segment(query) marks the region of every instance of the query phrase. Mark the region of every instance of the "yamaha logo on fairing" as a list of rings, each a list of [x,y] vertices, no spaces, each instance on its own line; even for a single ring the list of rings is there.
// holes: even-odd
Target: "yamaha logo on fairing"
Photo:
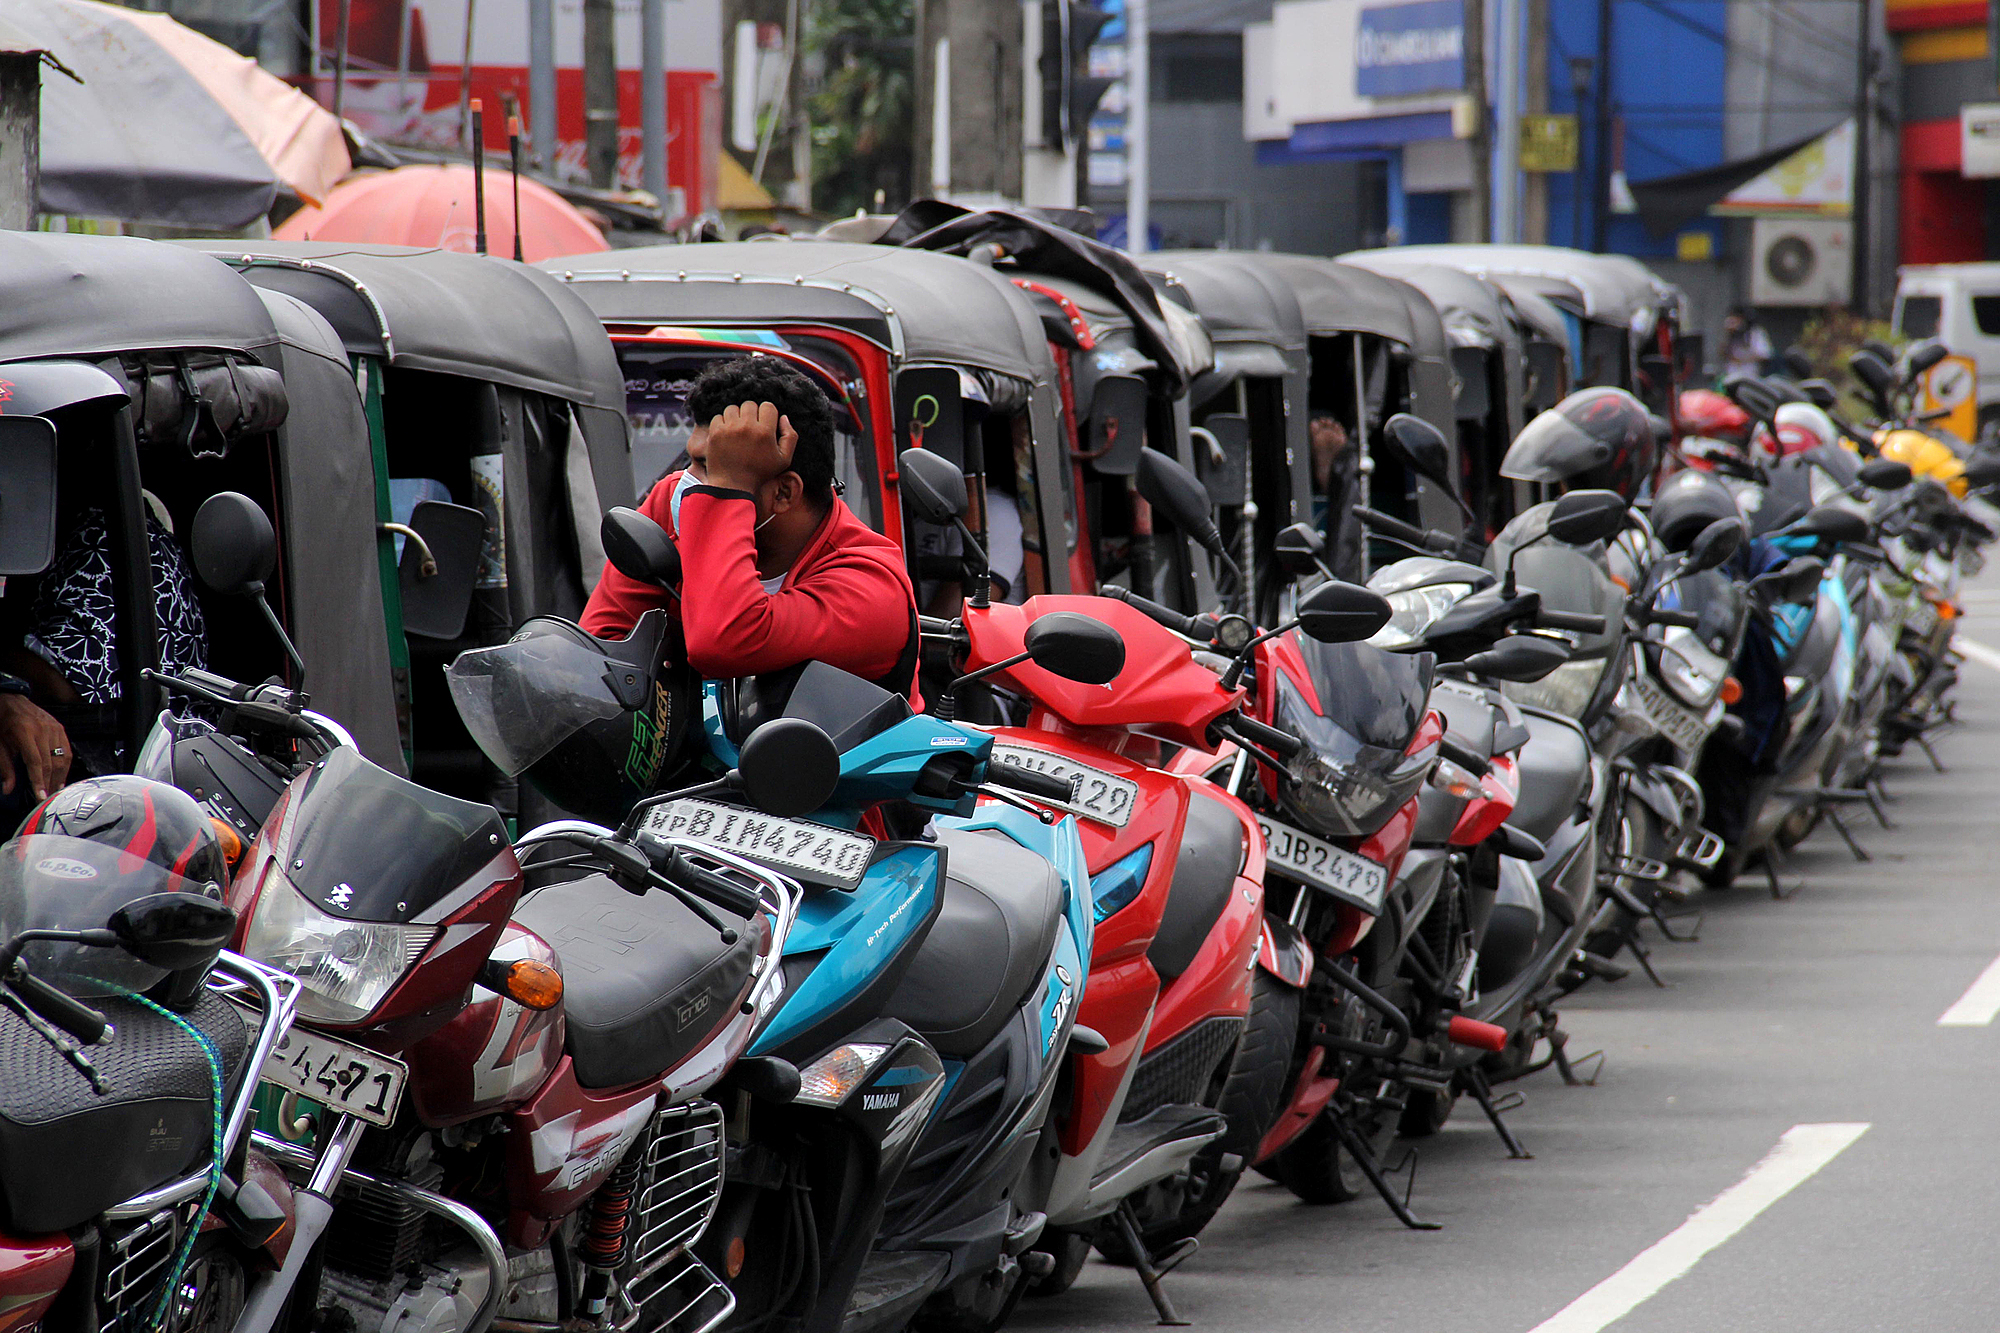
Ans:
[[[896,1109],[901,1103],[900,1093],[890,1092],[869,1092],[862,1095],[862,1108],[868,1111],[891,1110]]]

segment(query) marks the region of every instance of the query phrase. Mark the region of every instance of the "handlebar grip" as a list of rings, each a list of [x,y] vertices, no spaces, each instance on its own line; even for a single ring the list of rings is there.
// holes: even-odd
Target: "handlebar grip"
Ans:
[[[255,700],[247,700],[236,705],[233,711],[237,719],[249,728],[306,740],[320,739],[320,732],[310,721],[280,706]]]
[[[684,857],[679,848],[674,848],[659,867],[659,873],[676,886],[704,898],[742,917],[754,917],[760,909],[760,901],[755,893],[721,876],[693,864]]]
[[[17,971],[8,981],[8,985],[29,1009],[86,1045],[97,1044],[111,1027],[104,1014],[25,971]]]
[[[1570,630],[1588,634],[1604,634],[1607,627],[1604,617],[1596,615],[1563,612],[1544,609],[1538,612],[1535,623],[1537,627]]]
[[[1391,536],[1400,538],[1421,548],[1427,546],[1427,534],[1425,530],[1362,505],[1355,505],[1352,512],[1365,524]]]
[[[1282,759],[1289,760],[1306,749],[1306,743],[1289,732],[1273,727],[1239,712],[1225,719],[1225,725],[1250,741],[1263,747]]]
[[[1075,788],[1070,782],[1004,761],[994,761],[987,764],[986,781],[1039,799],[1067,804],[1072,802],[1075,796]]]
[[[1187,637],[1206,639],[1212,637],[1212,631],[1205,637],[1200,631],[1200,626],[1196,618],[1187,616],[1122,587],[1115,585],[1106,585],[1100,589],[1101,594],[1126,603],[1172,631]]]
[[[1448,734],[1440,738],[1439,750],[1442,757],[1472,773],[1476,777],[1485,777],[1492,767],[1488,758],[1456,742]]]
[[[1700,622],[1698,614],[1670,609],[1656,608],[1648,612],[1646,618],[1652,623],[1684,628],[1692,630],[1698,628]]]

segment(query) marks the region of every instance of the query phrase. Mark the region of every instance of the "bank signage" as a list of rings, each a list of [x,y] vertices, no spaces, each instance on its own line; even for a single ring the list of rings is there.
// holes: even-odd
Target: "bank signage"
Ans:
[[[1464,0],[1412,0],[1412,2],[1364,7],[1359,12],[1355,40],[1355,92],[1362,97],[1395,97],[1456,90],[1464,87]]]

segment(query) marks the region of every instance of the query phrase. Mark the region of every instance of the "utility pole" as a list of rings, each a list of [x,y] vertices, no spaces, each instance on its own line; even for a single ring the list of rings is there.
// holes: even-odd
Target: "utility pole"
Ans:
[[[1574,112],[1577,124],[1577,158],[1571,181],[1572,209],[1570,245],[1581,249],[1584,243],[1586,185],[1593,179],[1586,171],[1584,126],[1586,122],[1586,103],[1591,91],[1595,58],[1585,55],[1569,57],[1569,62]]]
[[[1598,0],[1597,54],[1595,63],[1596,83],[1593,113],[1592,214],[1590,250],[1602,253],[1605,249],[1610,208],[1610,185],[1612,156],[1610,94],[1612,76],[1613,0]]]
[[[642,143],[641,186],[665,207],[667,192],[666,144],[667,136],[666,37],[666,0],[643,0],[641,13]]]
[[[1851,307],[1865,318],[1873,312],[1871,281],[1873,267],[1870,261],[1870,223],[1872,154],[1874,57],[1871,0],[1858,0],[1857,52],[1854,157],[1851,218]]]
[[[1497,243],[1518,243],[1522,239],[1520,145],[1522,106],[1522,23],[1524,0],[1498,0],[1495,11],[1498,24],[1497,63],[1498,83],[1495,112],[1498,123],[1495,203],[1493,232]]]
[[[1149,0],[1126,0],[1127,48],[1126,82],[1128,98],[1125,132],[1127,164],[1127,250],[1134,255],[1146,253],[1149,248],[1150,160],[1150,29]]]
[[[1463,27],[1464,91],[1474,122],[1468,141],[1471,160],[1471,177],[1467,223],[1471,242],[1485,242],[1494,239],[1491,227],[1492,183],[1492,146],[1486,75],[1485,5],[1482,0],[1472,0],[1465,5]]]
[[[554,0],[529,0],[529,116],[532,159],[545,173],[554,175],[557,159],[557,112]]]
[[[615,33],[615,0],[583,0],[583,63],[586,157],[590,183],[599,189],[615,189],[618,183],[619,119]]]

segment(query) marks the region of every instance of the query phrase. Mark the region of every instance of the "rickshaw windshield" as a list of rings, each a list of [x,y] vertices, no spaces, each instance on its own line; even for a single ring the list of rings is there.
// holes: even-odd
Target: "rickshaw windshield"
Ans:
[[[874,469],[862,465],[875,450],[865,414],[856,410],[837,375],[807,348],[798,348],[780,334],[750,329],[707,330],[678,330],[679,336],[613,340],[624,378],[636,490],[641,497],[681,459],[694,426],[685,403],[696,379],[708,366],[761,350],[779,356],[809,376],[835,406],[835,477],[844,485],[843,500],[868,526],[881,529],[880,503],[873,483]]]

